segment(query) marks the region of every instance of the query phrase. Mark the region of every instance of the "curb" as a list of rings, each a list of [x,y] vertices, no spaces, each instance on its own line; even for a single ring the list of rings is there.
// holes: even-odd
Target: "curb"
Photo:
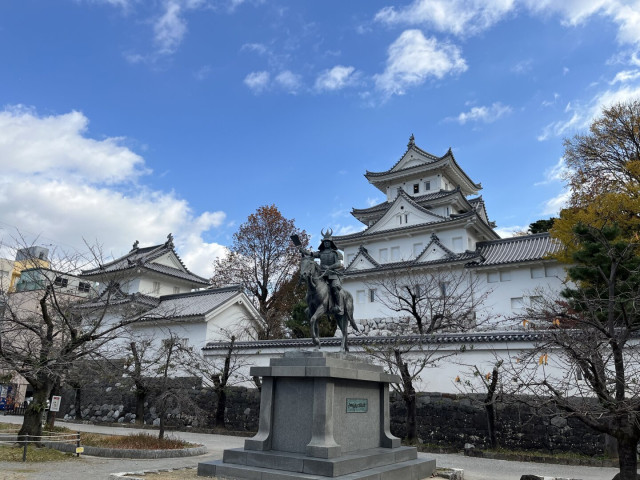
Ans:
[[[97,447],[82,445],[84,449],[83,455],[111,458],[144,459],[175,458],[187,457],[203,455],[208,452],[207,448],[203,445],[195,447],[180,449],[153,450],[133,449],[121,449]],[[41,444],[53,449],[67,453],[75,453],[76,445],[63,443],[42,441]],[[7,438],[8,441],[17,441],[17,436]]]
[[[145,480],[141,477],[137,477],[134,475],[139,475],[144,476],[151,473],[169,472],[173,472],[185,470],[195,469],[198,467],[186,467],[171,469],[172,468],[162,469],[146,470],[142,471],[128,472],[122,472],[110,474],[108,478],[110,480],[122,480],[124,477],[128,480]]]
[[[96,447],[83,445],[84,449],[84,455],[113,458],[144,459],[175,458],[196,456],[206,454],[208,449],[204,446],[194,447],[182,449],[160,450],[126,449],[120,449]],[[45,446],[68,453],[75,453],[75,445],[63,444],[57,444],[49,442],[42,442]]]

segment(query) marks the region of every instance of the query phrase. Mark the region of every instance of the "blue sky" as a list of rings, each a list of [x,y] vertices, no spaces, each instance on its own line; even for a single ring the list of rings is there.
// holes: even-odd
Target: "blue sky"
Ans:
[[[362,227],[348,212],[382,201],[382,195],[362,177],[366,170],[386,170],[400,158],[412,132],[419,147],[440,156],[451,146],[458,162],[475,181],[481,182],[489,214],[503,236],[556,213],[567,195],[561,182],[563,139],[584,130],[603,105],[640,97],[640,3],[611,0],[443,0],[385,1],[131,0],[0,0],[0,235],[6,243],[19,232],[40,244],[82,249],[83,240],[100,243],[108,254],[121,255],[138,239],[142,245],[160,243],[172,231],[179,252],[192,271],[208,276],[214,256],[221,254],[237,228],[260,205],[275,203],[284,214],[317,238],[322,227],[346,234]]]

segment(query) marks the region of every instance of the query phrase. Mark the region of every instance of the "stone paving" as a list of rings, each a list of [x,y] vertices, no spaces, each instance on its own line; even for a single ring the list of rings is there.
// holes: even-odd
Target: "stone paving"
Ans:
[[[184,458],[140,460],[112,459],[84,456],[78,460],[38,464],[34,463],[4,462],[0,467],[0,480],[108,480],[111,474],[119,472],[135,472],[167,468],[194,467],[202,460],[221,458],[223,450],[227,448],[238,448],[244,446],[244,438],[210,434],[202,434],[187,432],[169,433],[190,442],[204,444],[209,451],[206,455]],[[518,480],[524,474],[585,480],[611,480],[618,471],[614,468],[589,467],[531,463],[486,459],[453,454],[428,454],[436,459],[438,467],[454,467],[464,469],[464,480]],[[151,432],[144,430],[116,427],[79,424],[67,424],[74,430],[101,433]],[[22,424],[22,417],[1,416],[0,422]]]

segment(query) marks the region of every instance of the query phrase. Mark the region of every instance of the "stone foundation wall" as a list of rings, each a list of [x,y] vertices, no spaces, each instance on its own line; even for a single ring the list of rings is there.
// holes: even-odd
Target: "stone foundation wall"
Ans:
[[[576,418],[566,418],[561,415],[541,415],[533,408],[516,402],[497,406],[497,437],[501,447],[516,450],[543,450],[555,452],[577,452],[589,455],[603,454],[604,448],[604,435],[596,433]],[[482,402],[482,395],[463,395],[432,393],[418,393],[417,412],[418,436],[424,443],[442,446],[451,446],[462,449],[466,443],[471,443],[480,448],[488,448],[490,444],[488,439],[486,415]],[[392,433],[401,437],[405,436],[406,407],[399,396],[393,394],[391,403]]]
[[[511,449],[524,450],[571,451],[591,455],[602,454],[604,447],[604,436],[589,429],[577,419],[550,415],[541,415],[529,407],[516,403],[508,405],[498,405],[497,420],[497,435],[501,446]],[[486,415],[479,395],[463,395],[432,393],[418,393],[418,437],[425,443],[442,446],[451,446],[462,449],[467,442],[479,448],[489,447],[486,423]],[[82,393],[82,408],[79,416],[75,410],[74,405],[75,392],[68,389],[62,392],[61,416],[97,422],[135,423],[135,396],[131,384],[125,380],[108,386],[95,383],[85,387]],[[167,410],[167,427],[213,428],[214,416],[217,397],[211,388],[200,388],[191,382],[181,379],[185,384],[179,389],[175,400]],[[225,417],[228,430],[254,432],[258,429],[260,395],[258,390],[241,387],[233,387],[228,390]],[[406,410],[404,403],[399,396],[391,394],[391,430],[394,435],[404,438]],[[159,425],[157,392],[147,398],[144,423]]]

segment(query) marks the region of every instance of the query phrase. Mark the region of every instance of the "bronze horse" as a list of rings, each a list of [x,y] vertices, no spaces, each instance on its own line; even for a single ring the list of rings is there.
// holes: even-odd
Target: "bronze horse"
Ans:
[[[315,262],[313,257],[303,254],[300,271],[300,278],[307,283],[307,288],[306,302],[308,306],[307,311],[307,316],[309,320],[313,344],[319,349],[320,348],[318,319],[325,313],[329,315],[330,310],[330,294],[329,287],[322,275],[322,271],[319,265]],[[353,319],[353,296],[343,288],[341,292],[343,300],[344,310],[344,315],[330,314],[335,318],[336,322],[342,333],[341,351],[348,352],[347,335],[348,337],[348,326],[350,323],[354,330],[359,331]]]

